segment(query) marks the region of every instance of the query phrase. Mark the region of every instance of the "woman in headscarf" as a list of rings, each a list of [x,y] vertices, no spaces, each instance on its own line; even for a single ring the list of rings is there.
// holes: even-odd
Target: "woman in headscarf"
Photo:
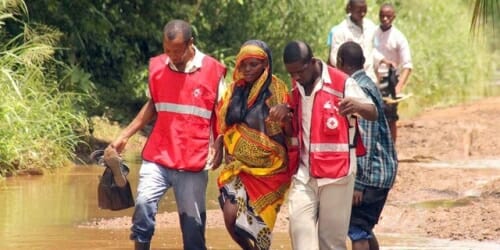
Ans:
[[[223,135],[224,148],[226,155],[218,180],[220,191],[219,201],[223,211],[226,227],[232,238],[244,249],[269,249],[271,242],[271,234],[278,213],[290,184],[291,174],[288,167],[289,161],[287,154],[290,140],[289,135],[291,130],[287,107],[288,91],[284,82],[272,74],[272,58],[270,49],[264,42],[257,40],[250,40],[243,44],[236,58],[236,63],[232,82],[222,100],[218,109],[219,133]]]

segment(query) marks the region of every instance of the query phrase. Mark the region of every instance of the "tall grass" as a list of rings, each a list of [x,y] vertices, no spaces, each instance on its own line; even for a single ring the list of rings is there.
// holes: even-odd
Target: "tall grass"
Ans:
[[[493,49],[489,45],[494,37],[484,33],[479,37],[473,37],[478,35],[470,32],[470,25],[472,14],[471,4],[463,1],[404,0],[406,1],[396,1],[398,10],[395,24],[408,38],[412,52],[414,68],[405,92],[411,92],[414,96],[401,104],[401,114],[406,117],[419,113],[426,107],[447,106],[488,96],[491,85],[493,69]],[[378,9],[373,12],[377,13]]]
[[[485,97],[493,94],[491,88],[492,74],[495,69],[494,62],[500,58],[499,53],[494,51],[499,48],[497,39],[486,31],[482,33],[470,33],[471,20],[473,11],[473,1],[398,0],[367,0],[368,8],[367,17],[379,25],[378,13],[381,3],[392,2],[396,8],[396,18],[393,24],[407,37],[411,48],[413,63],[413,70],[404,93],[413,93],[413,96],[400,104],[400,116],[405,117],[411,117],[431,107],[451,105]],[[311,26],[310,28],[315,30],[320,29],[323,33],[322,40],[324,45],[326,36],[330,28],[342,21],[345,15],[343,11],[344,1],[331,1],[329,5],[318,0],[323,6],[321,14],[317,14],[321,19],[325,14],[329,17],[324,26]],[[325,45],[318,46],[321,41],[312,44],[317,56],[327,59],[327,50]]]
[[[368,0],[368,18],[379,24],[378,12],[381,4],[385,2],[393,2],[396,7],[397,15],[394,25],[405,34],[410,44],[413,61],[413,70],[405,92],[414,95],[400,104],[401,117],[410,117],[430,107],[451,105],[491,95],[491,84],[494,67],[494,50],[499,48],[497,38],[487,33],[471,33],[470,28],[473,11],[473,1],[397,0]],[[202,33],[202,46],[214,49],[224,47],[223,42],[230,41],[227,45],[240,44],[247,38],[257,38],[266,41],[273,49],[275,73],[289,82],[289,77],[284,68],[281,58],[284,45],[293,38],[306,41],[311,45],[315,56],[323,59],[327,59],[329,49],[326,44],[327,35],[331,27],[341,22],[345,17],[345,1],[331,1],[323,0],[307,1],[273,0],[271,1],[255,1],[258,7],[247,11],[250,1],[242,1],[238,3],[234,1],[222,1],[220,5],[208,3],[205,12],[213,8],[213,12],[204,13],[194,22],[202,27],[203,22],[214,24],[220,22],[224,32],[212,32],[207,35]],[[238,49],[233,48],[218,55],[226,64],[231,72],[233,57]],[[230,11],[216,14],[224,3],[231,5]],[[233,12],[243,14],[234,17]],[[267,6],[279,6],[274,9]],[[222,42],[213,44],[213,40]]]
[[[15,0],[0,0],[0,101],[0,163],[0,175],[4,176],[8,173],[21,168],[40,167],[52,168],[63,165],[73,156],[74,148],[80,140],[77,130],[87,127],[85,116],[75,111],[75,100],[81,100],[76,94],[60,92],[58,88],[58,82],[53,71],[54,67],[65,66],[53,60],[54,46],[61,34],[56,31],[44,26],[29,27],[21,24],[24,32],[15,37],[8,37],[3,30],[6,21],[20,21],[14,18],[18,15],[26,15],[26,6],[23,1]]]

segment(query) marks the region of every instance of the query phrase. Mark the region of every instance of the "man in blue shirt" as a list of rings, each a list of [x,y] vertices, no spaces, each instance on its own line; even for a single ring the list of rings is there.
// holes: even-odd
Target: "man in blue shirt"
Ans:
[[[357,171],[355,183],[355,188],[353,196],[353,205],[348,235],[352,242],[352,250],[358,250],[364,249],[369,250],[379,249],[377,240],[373,232],[373,228],[378,221],[387,197],[388,193],[394,182],[398,165],[396,153],[387,120],[383,112],[383,101],[380,92],[374,82],[368,77],[363,68],[365,60],[361,46],[354,42],[346,42],[340,46],[337,56],[337,68],[338,68],[356,80],[358,84],[377,107],[378,117],[377,121],[369,121],[364,119],[360,119],[361,136],[367,151],[367,155],[357,158]]]

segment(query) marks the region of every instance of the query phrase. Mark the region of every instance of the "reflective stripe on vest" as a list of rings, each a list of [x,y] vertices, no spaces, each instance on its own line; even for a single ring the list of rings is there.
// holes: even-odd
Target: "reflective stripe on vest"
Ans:
[[[211,119],[212,112],[209,110],[202,108],[190,105],[185,105],[170,103],[160,102],[162,103],[156,103],[155,106],[157,111],[163,111],[181,114],[193,115],[207,119]]]
[[[323,85],[322,89],[326,92],[336,96],[340,98],[343,98],[344,94],[330,87]]]
[[[296,137],[291,137],[290,140],[292,146],[298,146],[299,144],[298,138]]]
[[[342,144],[334,143],[311,143],[310,146],[310,152],[349,152],[349,146],[348,144],[340,143]]]

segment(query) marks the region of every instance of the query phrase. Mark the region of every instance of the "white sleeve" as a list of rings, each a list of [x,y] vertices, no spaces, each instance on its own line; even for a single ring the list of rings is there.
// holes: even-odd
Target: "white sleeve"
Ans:
[[[399,47],[400,63],[400,68],[402,69],[407,68],[411,69],[412,67],[412,62],[410,49],[409,44],[405,36],[401,33],[401,36],[399,44],[400,48]]]
[[[373,102],[365,93],[354,79],[349,77],[346,81],[345,88],[345,97],[349,97],[354,98],[362,103],[370,104],[374,105]]]
[[[339,48],[345,41],[345,36],[343,27],[338,27],[340,26],[339,24],[332,35],[331,41],[330,54],[329,60],[330,64],[336,67],[336,65],[337,53]]]
[[[379,33],[378,29],[374,32],[373,41],[373,54],[374,66],[377,67],[384,58],[384,56],[380,51],[378,47],[380,46],[380,42]]]

